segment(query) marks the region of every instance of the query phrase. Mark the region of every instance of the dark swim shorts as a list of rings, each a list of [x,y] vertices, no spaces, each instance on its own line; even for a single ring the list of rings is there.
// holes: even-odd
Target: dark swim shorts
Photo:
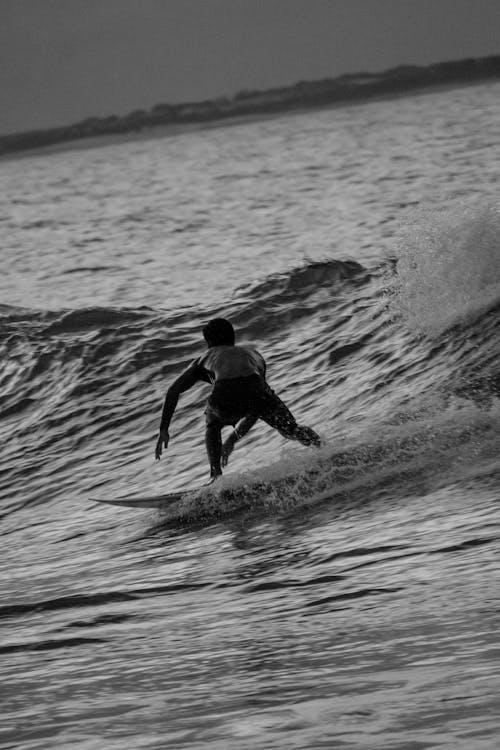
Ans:
[[[296,432],[297,424],[295,419],[288,408],[259,374],[222,380],[216,382],[207,403],[206,420],[207,425],[235,425],[242,418],[248,416],[254,416],[261,419],[278,431],[285,437],[291,438]]]

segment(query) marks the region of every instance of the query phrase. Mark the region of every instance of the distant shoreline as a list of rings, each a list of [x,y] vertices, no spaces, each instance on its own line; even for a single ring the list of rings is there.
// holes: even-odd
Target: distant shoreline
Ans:
[[[489,81],[474,81],[469,83],[442,84],[390,94],[383,94],[353,101],[345,101],[314,107],[307,107],[275,112],[243,115],[235,115],[230,118],[226,118],[204,122],[152,126],[148,129],[144,128],[141,132],[131,132],[120,134],[98,135],[55,143],[47,146],[42,146],[4,153],[0,153],[0,161],[19,159],[60,153],[66,151],[91,149],[131,142],[140,142],[207,130],[226,127],[233,127],[283,117],[330,109],[341,109],[358,106],[372,102],[393,100],[414,95],[428,95],[445,91],[479,85]]]
[[[69,126],[0,136],[0,160],[55,153],[158,138],[218,127],[237,125],[316,110],[349,106],[421,94],[427,94],[500,80],[500,56],[448,62],[424,67],[402,66],[378,74],[367,73],[351,74],[332,79],[298,83],[293,86],[265,91],[241,92],[231,99],[222,99],[176,105],[160,104],[147,111],[137,111],[121,117],[92,118]]]

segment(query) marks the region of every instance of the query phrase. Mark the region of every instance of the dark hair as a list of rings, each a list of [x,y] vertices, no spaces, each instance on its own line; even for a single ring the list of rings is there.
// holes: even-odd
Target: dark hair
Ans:
[[[208,345],[208,346],[229,345],[234,345],[235,335],[232,324],[227,320],[223,318],[217,318],[209,321],[202,329],[203,335]]]

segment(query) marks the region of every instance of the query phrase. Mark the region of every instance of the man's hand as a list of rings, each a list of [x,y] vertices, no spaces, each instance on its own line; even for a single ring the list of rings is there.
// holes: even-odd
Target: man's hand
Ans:
[[[168,431],[161,430],[159,434],[158,440],[156,446],[155,452],[155,456],[156,460],[160,459],[162,454],[163,446],[166,448],[168,447],[169,439],[169,435]]]
[[[229,457],[233,450],[238,438],[236,431],[233,431],[227,438],[224,442],[222,447],[221,454],[221,463],[222,467],[227,467]]]

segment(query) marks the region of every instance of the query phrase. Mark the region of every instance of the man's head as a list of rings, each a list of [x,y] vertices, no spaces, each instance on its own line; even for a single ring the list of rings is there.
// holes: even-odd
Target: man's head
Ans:
[[[234,345],[235,335],[233,327],[229,321],[223,318],[217,318],[209,321],[202,330],[205,339],[209,347],[223,345]]]

